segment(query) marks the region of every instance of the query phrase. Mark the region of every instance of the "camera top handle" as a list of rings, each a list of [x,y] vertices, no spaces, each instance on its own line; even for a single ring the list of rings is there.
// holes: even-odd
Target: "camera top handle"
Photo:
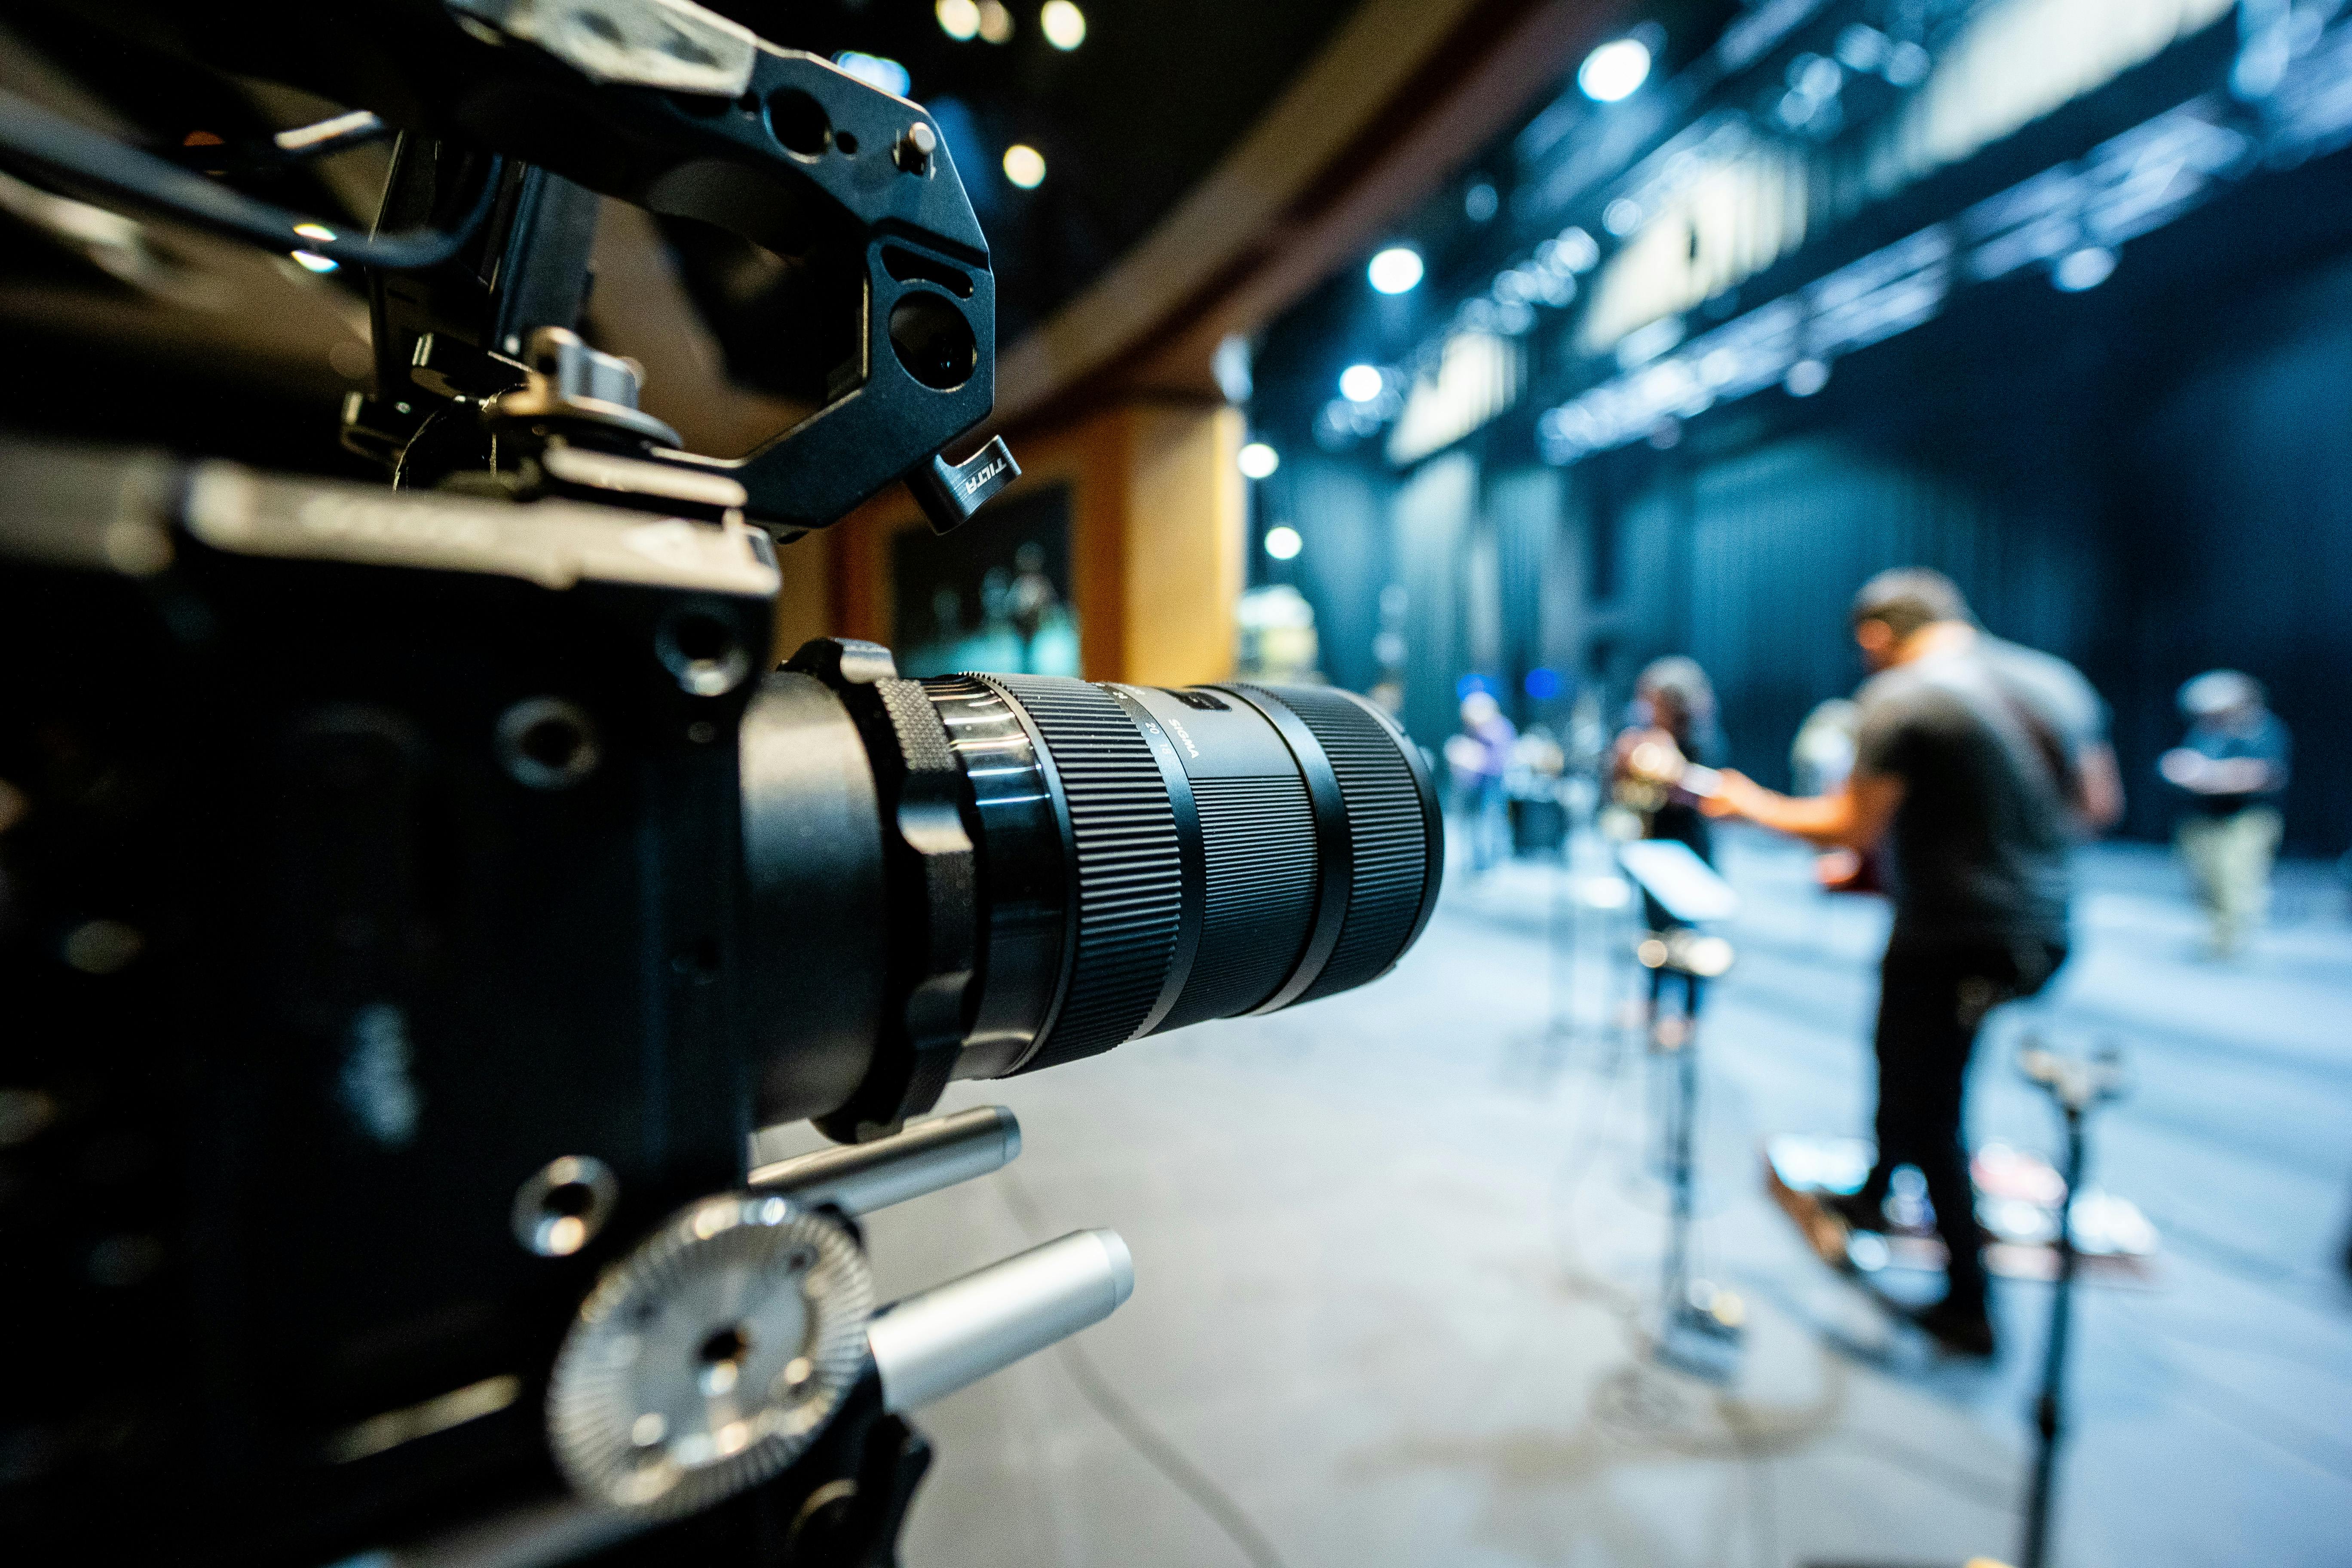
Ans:
[[[419,23],[454,30],[435,115],[456,135],[656,213],[699,219],[806,264],[816,276],[845,285],[831,291],[844,356],[826,374],[825,402],[805,419],[739,460],[720,460],[657,447],[643,454],[649,461],[730,477],[744,488],[746,515],[778,531],[822,528],[896,479],[908,479],[937,527],[959,524],[1013,472],[995,448],[959,469],[940,457],[940,448],[985,420],[993,404],[994,294],[986,243],[937,126],[923,111],[807,54],[777,48],[728,20],[677,0],[453,0]]]
[[[993,404],[994,296],[987,245],[936,123],[921,110],[803,52],[782,49],[688,0],[396,0],[359,8],[257,0],[205,9],[201,29],[164,9],[129,0],[100,12],[242,73],[273,77],[371,110],[404,134],[403,160],[425,197],[402,210],[403,178],[396,173],[378,229],[478,224],[486,185],[497,185],[497,213],[451,257],[373,257],[381,333],[383,294],[431,295],[434,273],[463,268],[478,290],[580,300],[594,206],[569,185],[729,230],[805,270],[825,319],[810,323],[824,357],[822,402],[806,418],[738,459],[709,458],[654,441],[632,455],[646,464],[740,484],[743,514],[785,535],[827,525],[895,480],[906,479],[941,531],[959,524],[1018,472],[998,442],[958,466],[940,450],[986,420]],[[467,343],[379,342],[378,396],[361,433],[403,445],[438,398],[482,399],[526,381],[528,331]],[[166,196],[167,181],[125,181],[123,163],[162,162],[120,146],[103,168],[25,146],[10,135],[5,148],[88,184],[251,237],[250,229]],[[525,239],[531,255],[521,277],[509,268]],[[530,237],[535,213],[560,219]]]

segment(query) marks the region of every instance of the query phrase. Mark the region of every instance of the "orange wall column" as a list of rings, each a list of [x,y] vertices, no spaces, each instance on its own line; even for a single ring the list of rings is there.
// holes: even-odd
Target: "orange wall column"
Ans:
[[[1062,484],[1070,491],[1071,595],[1079,626],[1081,668],[1088,679],[1176,686],[1226,679],[1232,670],[1235,642],[1234,608],[1244,582],[1245,489],[1237,466],[1244,423],[1238,411],[1221,404],[1156,401],[1128,402],[1056,427],[1020,432],[1008,438],[1024,472],[1010,494]],[[785,655],[812,636],[840,635],[892,642],[891,542],[904,530],[929,526],[903,491],[893,489],[827,530],[780,551],[786,587],[779,614],[777,647]],[[967,527],[987,528],[985,510]]]

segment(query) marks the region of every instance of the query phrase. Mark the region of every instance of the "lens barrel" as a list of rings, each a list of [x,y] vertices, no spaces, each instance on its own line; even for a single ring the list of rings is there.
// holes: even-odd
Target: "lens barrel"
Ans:
[[[781,979],[755,995],[770,1059],[766,1114],[818,1116],[828,1131],[851,1137],[928,1108],[948,1079],[1003,1077],[1071,1062],[1144,1036],[1216,1017],[1267,1012],[1359,986],[1390,969],[1426,925],[1443,874],[1439,805],[1420,752],[1385,712],[1335,688],[1234,684],[1167,689],[1032,676],[972,674],[908,682],[857,662],[870,645],[824,644],[850,653],[794,660],[817,674],[773,676],[745,721],[745,816],[755,947],[782,943]],[[845,1047],[862,1033],[878,1042],[849,1114],[837,1114]],[[826,915],[845,899],[891,911],[866,949]],[[824,974],[792,973],[797,948],[822,958]],[[871,774],[843,753],[844,736],[861,737]],[[794,833],[782,818],[805,811],[823,834]],[[952,1024],[920,1004],[953,992]],[[802,799],[814,780],[843,799]],[[951,798],[960,838],[940,808]]]

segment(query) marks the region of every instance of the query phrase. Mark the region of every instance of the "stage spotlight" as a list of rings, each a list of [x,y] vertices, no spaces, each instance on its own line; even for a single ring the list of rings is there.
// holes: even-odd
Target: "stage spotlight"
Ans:
[[[1250,479],[1262,479],[1271,476],[1280,466],[1279,455],[1274,447],[1264,442],[1251,442],[1241,448],[1238,458],[1240,471]]]
[[[1076,49],[1084,41],[1087,32],[1087,20],[1079,7],[1068,0],[1048,0],[1040,13],[1040,26],[1048,43],[1057,49],[1066,52]]]
[[[1003,170],[1009,182],[1022,189],[1034,189],[1041,184],[1046,174],[1046,163],[1041,153],[1025,143],[1016,143],[1007,149],[1003,157]]]
[[[975,0],[937,0],[934,10],[936,19],[942,31],[958,41],[969,41],[978,36],[981,25],[980,8]]]
[[[1350,402],[1360,405],[1372,403],[1380,397],[1385,384],[1382,373],[1376,367],[1363,363],[1349,366],[1342,374],[1339,383],[1340,394]]]
[[[1790,395],[1801,398],[1812,396],[1824,387],[1830,376],[1829,366],[1822,360],[1809,358],[1797,361],[1790,366],[1784,377],[1783,385]]]
[[[998,0],[978,0],[978,29],[982,39],[993,45],[1007,44],[1014,35],[1014,22],[1012,12]]]
[[[2104,282],[2114,272],[2118,258],[2114,250],[2102,247],[2092,246],[2078,248],[2062,257],[2053,268],[2052,281],[2062,291],[2079,292],[2094,288]]]
[[[1297,557],[1300,552],[1303,542],[1297,531],[1286,525],[1279,525],[1269,530],[1264,537],[1264,547],[1267,554],[1274,559],[1286,561]]]
[[[1621,101],[1639,89],[1649,76],[1653,59],[1649,47],[1637,38],[1617,38],[1594,49],[1580,68],[1577,78],[1580,89],[1591,100],[1604,103]]]
[[[1385,295],[1397,295],[1410,291],[1421,282],[1424,274],[1423,260],[1415,249],[1400,246],[1382,249],[1372,258],[1368,268],[1369,281],[1375,290]]]

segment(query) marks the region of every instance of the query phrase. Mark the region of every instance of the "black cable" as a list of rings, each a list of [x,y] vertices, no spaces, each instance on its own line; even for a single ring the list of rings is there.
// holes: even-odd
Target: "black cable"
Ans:
[[[1236,1502],[1147,1423],[1117,1392],[1074,1340],[1058,1347],[1071,1375],[1088,1402],[1149,1462],[1206,1513],[1255,1568],[1285,1568],[1277,1551]]]
[[[1155,1428],[1122,1396],[1075,1340],[1064,1340],[1055,1348],[1084,1399],[1140,1457],[1205,1513],[1254,1568],[1286,1568],[1280,1553],[1239,1503]],[[1045,1231],[1045,1216],[1018,1178],[1008,1169],[995,1185],[1023,1231],[1034,1240]]]
[[[254,198],[81,126],[11,93],[0,90],[0,153],[134,205],[154,208],[200,226],[274,249],[308,251],[343,263],[397,271],[427,269],[452,258],[478,231],[493,208],[504,161],[492,156],[483,174],[481,187],[469,211],[448,230],[424,229],[391,235],[344,237],[338,227]]]

